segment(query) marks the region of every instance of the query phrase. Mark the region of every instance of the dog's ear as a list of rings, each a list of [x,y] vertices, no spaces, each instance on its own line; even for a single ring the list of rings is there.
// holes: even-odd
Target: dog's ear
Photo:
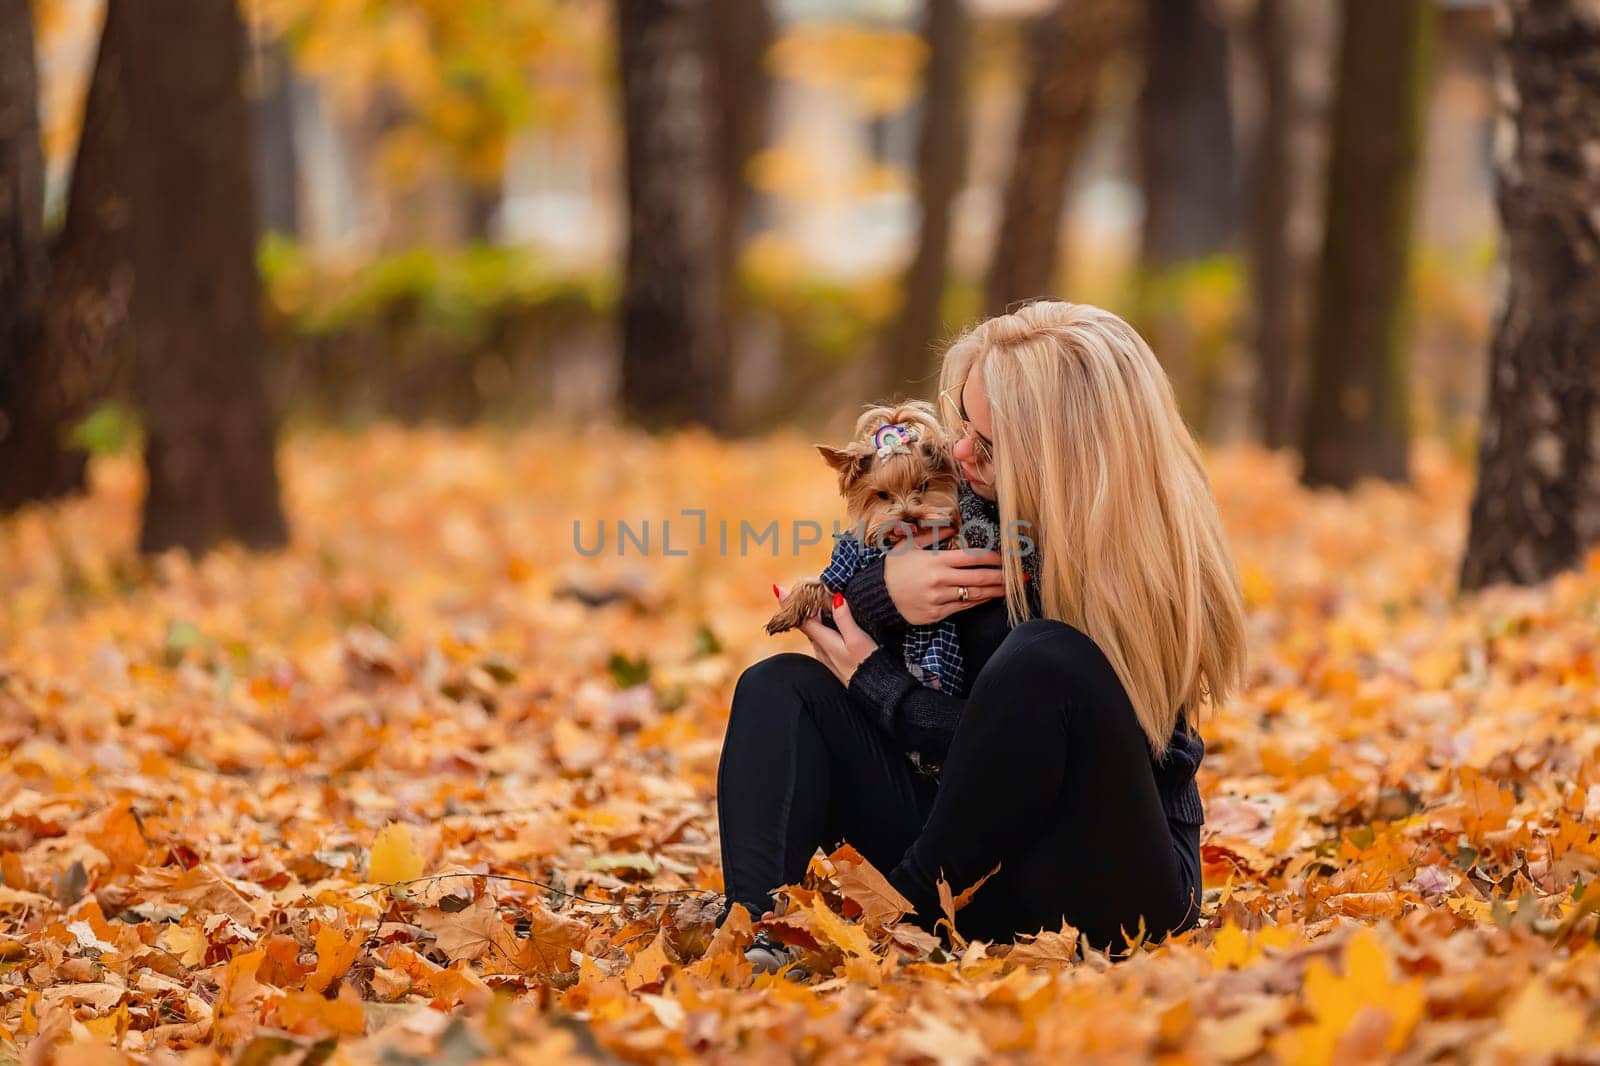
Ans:
[[[842,481],[847,481],[863,475],[871,465],[871,453],[864,451],[864,447],[856,441],[842,450],[823,444],[815,445],[826,463],[840,475]]]

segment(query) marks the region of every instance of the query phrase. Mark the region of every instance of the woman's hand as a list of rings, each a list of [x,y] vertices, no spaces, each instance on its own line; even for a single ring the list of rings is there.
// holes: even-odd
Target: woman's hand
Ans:
[[[837,633],[825,624],[819,616],[810,616],[801,623],[800,628],[812,644],[815,656],[847,687],[859,665],[878,648],[878,644],[851,617],[848,605],[842,598],[837,598],[832,617],[838,628]]]
[[[901,545],[884,556],[884,579],[886,590],[902,617],[913,626],[938,623],[958,611],[1006,595],[1000,553],[994,550],[976,551],[955,546],[937,550],[917,550]],[[933,530],[922,530],[914,537],[912,543],[916,549],[926,549],[933,541]],[[958,590],[962,585],[968,589],[968,599],[962,602]]]

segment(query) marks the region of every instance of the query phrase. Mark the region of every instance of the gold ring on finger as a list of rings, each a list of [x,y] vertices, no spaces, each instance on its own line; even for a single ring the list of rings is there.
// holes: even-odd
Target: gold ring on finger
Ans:
[[[961,602],[967,602],[969,599],[969,592],[968,587],[963,585],[958,587],[958,597]]]

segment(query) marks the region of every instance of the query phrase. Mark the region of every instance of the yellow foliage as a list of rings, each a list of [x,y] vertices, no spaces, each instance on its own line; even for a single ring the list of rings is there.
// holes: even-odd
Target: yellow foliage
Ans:
[[[1308,965],[1304,984],[1305,1002],[1315,1021],[1288,1031],[1274,1045],[1286,1060],[1313,1066],[1333,1062],[1341,1039],[1363,1015],[1372,1018],[1370,1033],[1382,1033],[1375,1041],[1390,1054],[1404,1048],[1426,1005],[1422,984],[1418,979],[1396,980],[1390,976],[1391,961],[1383,942],[1371,929],[1362,929],[1349,939],[1344,950],[1344,972],[1337,976],[1324,959],[1313,959]]]
[[[424,861],[413,842],[409,826],[397,822],[386,825],[378,834],[371,849],[368,868],[368,881],[388,884],[412,881],[422,876]]]
[[[847,93],[865,115],[889,115],[906,107],[920,90],[919,77],[927,55],[927,46],[917,34],[904,30],[872,27],[850,22],[808,21],[791,28],[776,41],[768,58],[772,70],[780,76],[818,87],[839,89]]]
[[[282,553],[136,557],[142,471],[130,457],[96,459],[90,496],[0,520],[0,820],[0,966],[26,981],[0,1008],[0,1027],[33,1059],[65,1030],[135,1057],[229,1061],[336,1037],[340,1062],[480,1053],[510,1062],[564,1044],[547,1011],[579,1012],[603,1054],[634,1061],[689,1061],[711,1049],[785,1045],[825,1059],[1312,1061],[1569,1057],[1600,1037],[1585,1004],[1600,985],[1595,884],[1600,881],[1600,704],[1591,659],[1600,570],[1452,599],[1471,472],[1423,444],[1412,490],[1365,487],[1346,497],[1300,491],[1285,457],[1236,448],[1206,458],[1249,597],[1251,684],[1235,703],[1203,713],[1202,923],[1121,965],[1079,953],[1070,927],[1005,944],[965,941],[953,958],[903,913],[908,903],[852,849],[813,864],[768,924],[741,914],[718,930],[717,758],[739,672],[765,654],[806,648],[803,636],[766,637],[772,585],[821,568],[827,544],[783,554],[717,554],[717,521],[829,519],[838,507],[833,478],[798,432],[724,445],[703,432],[647,437],[610,427],[515,432],[379,428],[357,436],[296,433],[283,442],[284,487],[295,539]],[[688,503],[707,507],[707,550],[686,525],[671,536],[688,558],[569,552],[574,517],[603,516],[662,519]],[[743,951],[758,930],[795,942],[810,973],[757,977]],[[418,878],[403,894],[373,886]]]

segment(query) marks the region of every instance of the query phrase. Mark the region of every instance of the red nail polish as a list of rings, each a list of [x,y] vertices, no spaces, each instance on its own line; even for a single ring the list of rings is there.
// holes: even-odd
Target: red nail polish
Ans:
[[[772,591],[775,598],[781,599],[781,595],[778,587],[775,582],[772,586]]]
[[[1031,575],[1025,573],[1023,576],[1023,582],[1031,582]]]
[[[841,594],[836,592],[833,597],[833,606],[836,611],[844,605],[844,598]]]

